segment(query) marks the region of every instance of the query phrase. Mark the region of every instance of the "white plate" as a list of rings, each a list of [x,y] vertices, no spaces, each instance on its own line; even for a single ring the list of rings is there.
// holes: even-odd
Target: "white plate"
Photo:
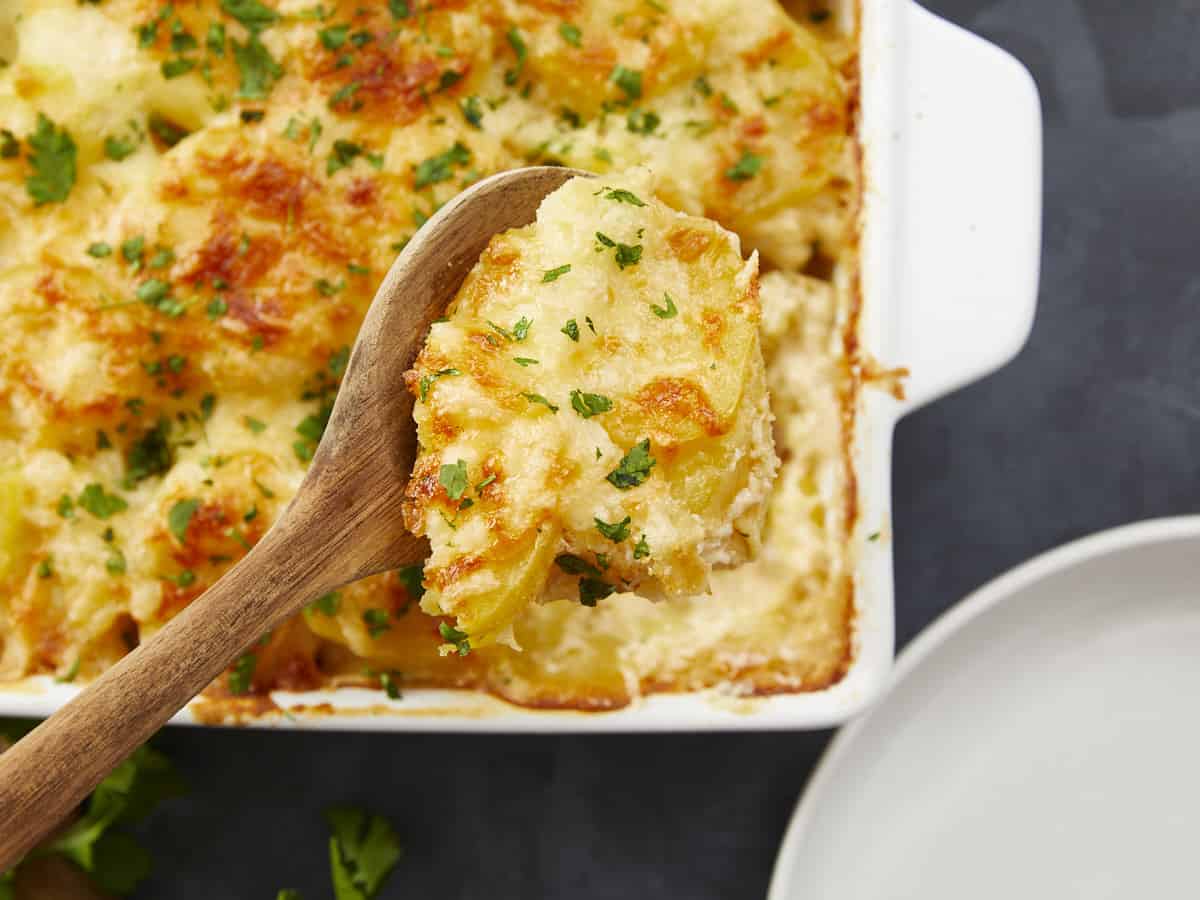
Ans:
[[[1200,516],[1152,521],[1101,533],[1036,558],[978,591],[930,627],[901,655],[887,699],[836,737],[805,793],[778,858],[768,900],[1055,898],[1163,898],[1200,896],[1196,818],[1200,797]]]

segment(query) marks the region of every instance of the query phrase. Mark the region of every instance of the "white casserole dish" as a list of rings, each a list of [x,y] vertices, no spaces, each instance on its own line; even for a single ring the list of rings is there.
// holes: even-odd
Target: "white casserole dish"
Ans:
[[[861,347],[885,368],[908,367],[907,400],[898,403],[882,390],[866,390],[859,414],[855,448],[861,553],[856,579],[856,652],[849,673],[835,686],[820,692],[733,699],[717,693],[654,695],[615,712],[522,709],[480,693],[444,690],[411,690],[399,701],[387,701],[379,691],[347,689],[300,694],[274,693],[271,698],[286,712],[252,720],[254,726],[327,729],[549,732],[817,728],[842,723],[874,701],[886,683],[893,659],[893,595],[890,517],[891,430],[902,415],[1007,363],[1019,350],[1031,329],[1036,297],[1040,243],[1041,135],[1038,95],[1029,73],[1009,54],[904,0],[861,0],[862,139],[864,175]],[[45,716],[73,697],[80,689],[37,678],[0,696],[0,715]],[[186,708],[173,721],[195,724],[196,715]],[[883,539],[866,543],[864,536],[879,531]],[[292,706],[320,712],[286,711]]]

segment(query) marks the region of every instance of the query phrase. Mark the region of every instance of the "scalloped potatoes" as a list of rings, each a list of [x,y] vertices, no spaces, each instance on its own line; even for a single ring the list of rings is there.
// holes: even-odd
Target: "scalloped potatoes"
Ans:
[[[653,198],[645,178],[638,181],[574,178],[543,200],[534,224],[496,236],[429,337],[409,376],[421,449],[409,487],[405,516],[410,529],[431,539],[434,554],[425,566],[424,610],[457,617],[457,627],[474,646],[511,640],[511,626],[530,601],[571,598],[588,607],[616,592],[679,596],[707,593],[711,566],[743,562],[758,545],[769,485],[776,469],[758,330],[760,317],[757,256],[743,262],[737,238],[711,221],[676,213]]]

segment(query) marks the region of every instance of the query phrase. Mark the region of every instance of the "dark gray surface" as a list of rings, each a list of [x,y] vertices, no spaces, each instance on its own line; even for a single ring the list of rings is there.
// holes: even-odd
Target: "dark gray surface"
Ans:
[[[1200,67],[1196,62],[1200,7],[1196,1],[941,0],[931,7],[1013,51],[1032,69],[1043,93],[1046,119],[1046,210],[1043,290],[1033,339],[1018,361],[1001,373],[910,418],[898,430],[895,458],[895,517],[899,635],[904,642],[966,592],[1039,551],[1092,531],[1138,519],[1194,511],[1200,504],[1197,449],[1200,443]],[[156,817],[147,833],[157,871],[138,896],[146,898],[273,898],[276,887],[296,886],[310,899],[330,897],[322,808],[332,803],[358,803],[388,815],[403,834],[408,853],[383,895],[389,898],[761,898],[787,818],[828,734],[535,738],[282,734],[172,730],[160,742],[195,785],[193,793]]]

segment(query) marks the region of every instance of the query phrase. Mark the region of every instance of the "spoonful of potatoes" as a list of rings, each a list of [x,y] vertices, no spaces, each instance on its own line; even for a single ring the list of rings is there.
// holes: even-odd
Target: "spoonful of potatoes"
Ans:
[[[361,328],[321,444],[295,497],[259,543],[209,590],[0,758],[0,872],[9,867],[50,831],[114,768],[258,639],[323,594],[364,576],[424,561],[424,611],[451,619],[440,624],[444,652],[464,654],[493,642],[516,644],[511,627],[530,601],[564,600],[589,606],[634,588],[650,599],[705,592],[711,567],[736,565],[755,554],[766,496],[776,468],[758,331],[757,258],[743,261],[736,238],[712,222],[676,213],[624,178],[611,184],[565,168],[536,166],[485,178],[442,208],[409,243],[383,281]]]

